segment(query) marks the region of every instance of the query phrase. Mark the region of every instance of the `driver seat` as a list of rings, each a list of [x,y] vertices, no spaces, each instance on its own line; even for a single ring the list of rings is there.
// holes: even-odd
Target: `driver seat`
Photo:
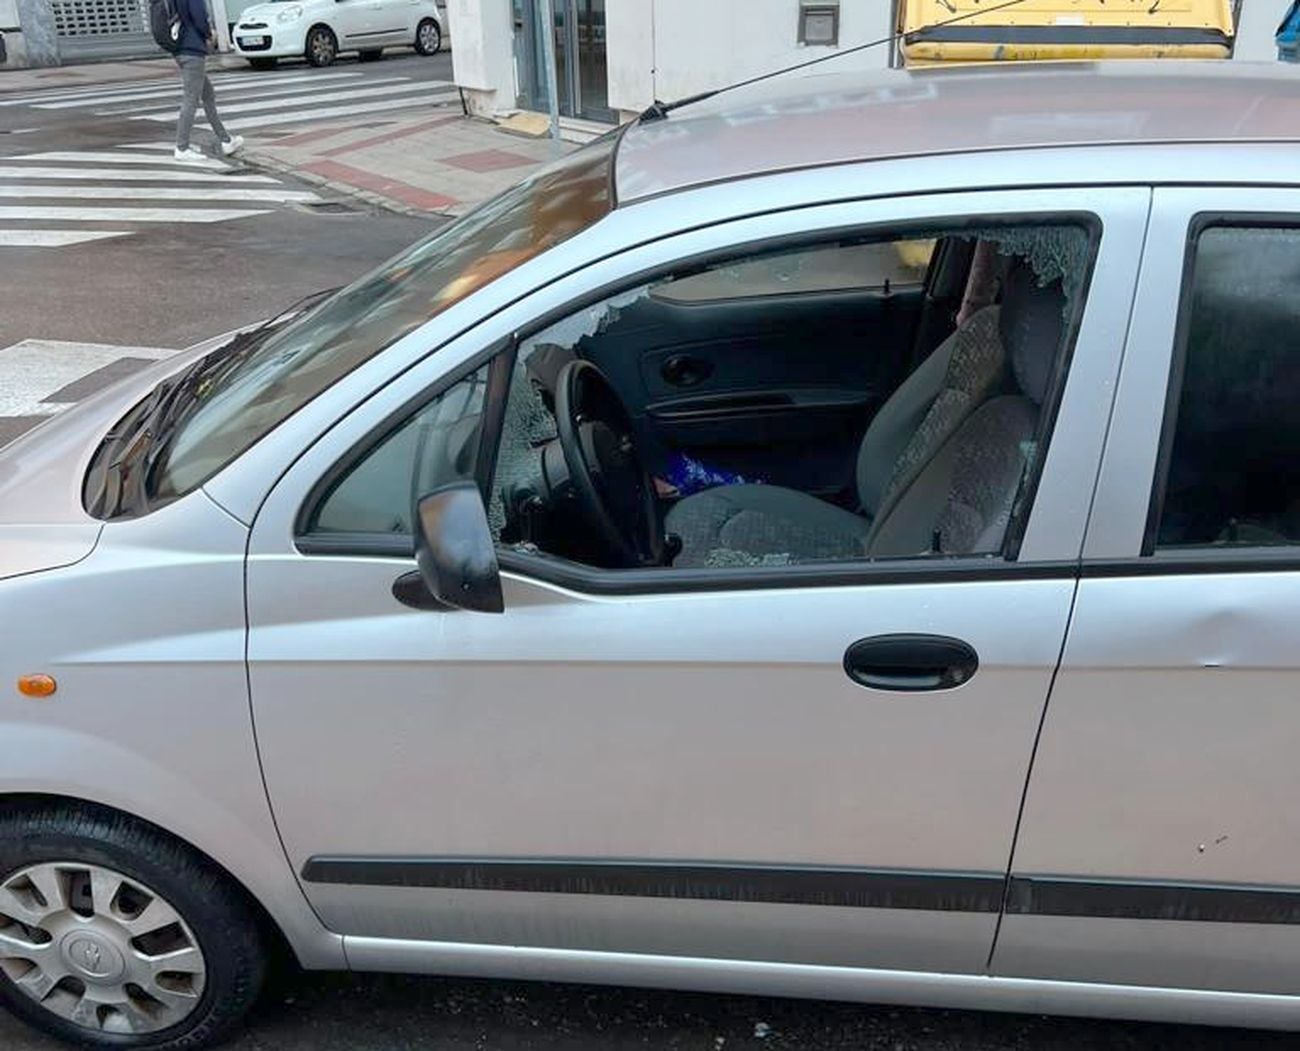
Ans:
[[[855,481],[863,514],[856,514],[800,491],[765,485],[722,486],[683,499],[669,511],[665,525],[683,544],[673,566],[758,565],[926,553],[939,533],[940,549],[952,553],[978,549],[993,529],[1004,528],[1020,473],[1000,446],[1013,445],[1014,460],[1031,439],[1062,332],[1064,299],[1059,283],[1040,289],[1029,265],[1016,262],[1006,278],[1001,305],[981,308],[962,324],[900,386],[875,416],[860,447]],[[983,492],[983,463],[997,470],[996,494]],[[1017,390],[1009,397],[1008,356],[1013,356]],[[1016,476],[1008,497],[1005,474],[1014,468]],[[987,504],[986,495],[998,505],[996,509],[970,506]]]

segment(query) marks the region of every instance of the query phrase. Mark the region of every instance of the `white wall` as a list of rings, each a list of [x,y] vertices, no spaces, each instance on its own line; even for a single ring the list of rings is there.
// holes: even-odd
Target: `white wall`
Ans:
[[[1277,53],[1274,37],[1276,30],[1291,0],[1245,0],[1242,6],[1238,35],[1233,57],[1240,60],[1259,61],[1276,61]]]
[[[655,98],[653,33],[655,24],[653,0],[606,0],[606,27],[608,82],[608,95],[611,107],[632,110],[642,110]]]
[[[452,52],[454,82],[466,90],[466,101],[472,112],[485,116],[514,108],[516,95],[513,49],[513,22],[510,0],[447,0],[447,18],[456,42]]]
[[[611,106],[624,110],[641,110],[656,98],[670,100],[715,88],[733,81],[834,52],[831,48],[798,45],[798,0],[606,0],[608,30],[609,96]],[[839,41],[842,48],[888,36],[891,29],[891,0],[841,0]],[[890,47],[883,46],[824,64],[827,69],[883,68],[889,65]]]

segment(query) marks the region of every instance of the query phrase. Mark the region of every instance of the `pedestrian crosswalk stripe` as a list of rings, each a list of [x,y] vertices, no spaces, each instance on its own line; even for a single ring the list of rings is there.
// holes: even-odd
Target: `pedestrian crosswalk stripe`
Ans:
[[[324,69],[298,67],[297,69],[290,68],[279,72],[254,72],[247,70],[232,70],[210,73],[209,78],[216,87],[223,87],[244,84],[264,85],[306,80],[345,75],[352,76],[361,76],[365,75],[354,69],[341,69],[337,67]]]
[[[280,88],[256,93],[257,102],[243,102],[245,95],[232,96],[237,100],[231,103],[224,100],[228,97],[224,92],[218,99],[219,113],[234,112],[254,106],[261,108],[274,108],[293,104],[293,98],[280,98],[280,96],[295,96],[309,102],[348,96],[328,93],[302,94],[304,87],[300,85],[291,85]],[[116,107],[95,110],[95,115],[123,115],[135,113],[157,112],[163,110],[174,112],[179,101],[179,92],[170,101],[148,100],[139,105]],[[367,79],[366,84],[381,84],[393,85],[404,83],[411,85],[406,90],[420,90],[424,85],[402,77]],[[370,94],[382,94],[394,88],[354,89],[368,90]],[[346,85],[331,84],[324,87],[343,89]]]
[[[177,352],[166,348],[122,346],[37,339],[28,339],[0,350],[0,417],[51,416],[67,407],[68,402],[51,400],[67,387],[125,358],[148,361],[164,360]]]
[[[156,77],[119,82],[92,87],[82,85],[60,89],[47,89],[15,95],[5,94],[0,100],[2,106],[31,105],[42,102],[76,98],[93,98],[113,93],[125,93],[163,88],[169,85],[178,90],[178,77],[173,73]],[[210,74],[209,79],[218,87],[241,85],[269,85],[294,81],[344,76],[364,76],[361,72],[336,70],[320,71],[299,69],[272,74],[237,71]]]
[[[39,102],[76,97],[92,97],[109,91],[144,90],[167,83],[170,78],[164,76],[143,81],[120,82],[95,88],[80,86],[57,90],[48,90],[14,95],[7,93],[0,99],[0,106],[8,106],[31,105]]]
[[[284,112],[222,120],[228,130],[237,131],[299,122],[308,119],[314,121],[354,115],[428,106],[447,101],[454,96],[413,95],[405,97],[293,112]],[[131,119],[164,122],[175,118],[166,116],[144,116]]]
[[[217,89],[218,108],[231,130],[255,129],[444,103],[455,99],[456,85],[444,80],[418,79],[394,73],[377,77],[353,70],[298,71],[272,75],[229,73],[211,77]],[[173,78],[108,86],[96,92],[83,87],[73,92],[47,92],[0,100],[0,105],[26,104],[51,111],[91,110],[97,115],[175,125],[181,93],[179,79]],[[95,159],[89,154],[80,159]]]
[[[314,192],[275,188],[213,187],[175,187],[64,185],[17,185],[0,182],[0,199],[11,198],[101,200],[215,201],[252,201],[290,203],[316,202],[321,198]]]
[[[213,223],[266,214],[264,210],[201,208],[160,208],[104,207],[87,208],[52,206],[0,206],[0,221],[30,220],[55,221]]]
[[[181,92],[180,83],[150,90],[125,93],[106,92],[69,99],[62,99],[32,104],[35,108],[53,110],[78,108],[93,105],[109,105],[145,102],[154,99],[179,98]],[[242,95],[251,93],[270,94],[306,89],[308,85],[302,82],[292,83],[284,81],[271,85],[248,83],[216,86],[222,98],[232,94]],[[303,76],[302,80],[351,80],[363,78],[364,74],[351,72],[326,74],[309,78]]]
[[[426,86],[419,82],[406,81],[400,86],[395,85],[376,87],[352,88],[335,91],[286,97],[218,105],[224,123],[225,114],[252,112],[312,106],[323,103],[388,96],[393,97],[418,93],[426,93]],[[175,119],[170,106],[166,119]]]
[[[204,185],[233,183],[246,184],[272,184],[278,181],[268,176],[223,174],[214,170],[198,169],[187,171],[180,167],[161,169],[85,167],[70,168],[42,166],[0,166],[0,179],[98,180],[111,181],[189,182]],[[148,158],[157,163],[162,158]]]
[[[88,242],[128,236],[131,231],[79,230],[55,229],[0,229],[0,249],[8,247],[63,247]]]
[[[137,157],[129,154],[110,151],[53,151],[29,154],[21,154],[8,159],[17,160],[72,162],[103,162],[119,164],[157,164],[161,158],[149,156]],[[202,161],[177,162],[176,167],[181,167],[211,170],[229,170],[229,166],[220,160],[205,157]]]

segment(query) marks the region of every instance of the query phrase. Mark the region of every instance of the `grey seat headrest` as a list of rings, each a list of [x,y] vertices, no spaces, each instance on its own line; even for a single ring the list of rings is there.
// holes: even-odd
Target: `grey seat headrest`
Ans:
[[[1054,363],[1063,337],[1065,298],[1059,279],[1042,287],[1029,264],[1019,261],[1011,266],[1004,283],[999,323],[1002,341],[1021,392],[1037,404],[1041,404],[1048,393]]]

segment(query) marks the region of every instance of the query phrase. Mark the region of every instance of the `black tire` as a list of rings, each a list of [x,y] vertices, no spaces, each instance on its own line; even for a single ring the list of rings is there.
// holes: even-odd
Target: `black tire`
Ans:
[[[337,58],[338,48],[337,40],[334,34],[326,25],[316,25],[311,28],[306,37],[305,58],[313,66],[319,68],[327,67],[333,64]]]
[[[250,66],[256,70],[269,70],[277,68],[278,60],[274,57],[257,57],[248,59]]]
[[[371,62],[379,60],[383,57],[383,49],[366,49],[359,52],[359,61],[364,62]]]
[[[433,19],[427,18],[418,23],[414,44],[415,51],[421,55],[430,56],[437,54],[441,50],[442,39],[440,25]]]
[[[176,1025],[147,1034],[114,1034],[83,1027],[48,1010],[16,986],[7,973],[0,968],[0,1003],[32,1026],[53,1036],[85,1047],[121,1050],[141,1048],[153,1051],[196,1051],[225,1037],[240,1022],[259,995],[266,972],[267,947],[249,902],[224,872],[184,845],[151,826],[97,807],[51,804],[38,809],[0,813],[0,883],[27,867],[47,862],[78,862],[110,869],[153,890],[175,909],[196,939],[206,967],[205,984],[194,1008]]]

